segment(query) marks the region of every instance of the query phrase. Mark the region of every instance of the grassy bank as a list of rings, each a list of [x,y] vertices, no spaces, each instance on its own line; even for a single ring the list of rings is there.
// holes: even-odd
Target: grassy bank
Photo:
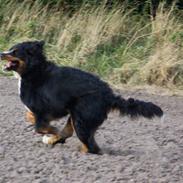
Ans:
[[[46,42],[46,53],[50,59],[61,65],[68,65],[81,68],[100,75],[104,79],[116,85],[123,83],[131,85],[145,84],[163,86],[163,87],[183,89],[183,22],[181,16],[181,11],[178,17],[174,8],[165,11],[162,4],[157,13],[156,21],[151,21],[148,16],[135,15],[133,9],[126,11],[126,8],[122,6],[116,6],[109,10],[105,9],[103,5],[88,8],[87,5],[83,5],[79,10],[75,12],[72,16],[55,8],[40,5],[38,0],[32,4],[29,0],[22,3],[14,1],[0,1],[0,50],[4,50],[10,47],[15,43],[27,40],[44,39]]]

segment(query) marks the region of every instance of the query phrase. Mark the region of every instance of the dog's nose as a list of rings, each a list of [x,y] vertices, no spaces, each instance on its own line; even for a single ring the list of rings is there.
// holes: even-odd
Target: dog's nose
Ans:
[[[2,53],[0,51],[0,61],[2,57]]]
[[[9,50],[11,51],[0,52],[0,60],[1,60],[6,56],[11,55],[9,54],[13,53],[13,50]]]
[[[8,52],[0,52],[0,57],[2,57],[8,54]]]
[[[5,55],[3,52],[0,52],[0,60],[2,60]]]

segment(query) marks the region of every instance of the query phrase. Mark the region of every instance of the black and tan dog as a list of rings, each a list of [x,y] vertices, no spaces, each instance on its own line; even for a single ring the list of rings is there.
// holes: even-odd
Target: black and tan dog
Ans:
[[[107,117],[107,115],[110,111],[115,109],[119,110],[122,115],[127,115],[132,118],[140,116],[148,118],[152,118],[156,116],[161,117],[163,114],[161,108],[150,102],[146,102],[130,98],[126,100],[123,98],[114,94],[111,88],[97,77],[92,74],[70,67],[59,67],[47,60],[44,54],[43,49],[44,42],[35,41],[31,42],[25,42],[15,45],[8,51],[0,54],[2,60],[6,60],[5,70],[10,71],[15,71],[19,74],[20,78],[19,88],[21,100],[28,109],[27,118],[30,121],[35,125],[35,129],[37,133],[44,134],[43,138],[43,142],[49,144],[54,144],[58,142],[65,142],[65,139],[72,136],[74,130],[83,145],[81,149],[85,152],[96,153],[100,153],[100,149],[97,144],[94,138],[94,135],[97,129]],[[60,130],[50,125],[50,121],[60,118],[69,114],[68,120],[63,130]],[[51,134],[51,136],[47,136],[46,134]]]

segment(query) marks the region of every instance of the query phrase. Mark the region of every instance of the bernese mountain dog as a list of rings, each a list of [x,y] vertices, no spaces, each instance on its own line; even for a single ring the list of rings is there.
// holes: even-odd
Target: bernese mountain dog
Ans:
[[[94,138],[95,132],[107,117],[108,113],[112,110],[119,110],[121,115],[126,115],[133,118],[140,116],[151,119],[156,116],[160,118],[163,114],[162,109],[156,105],[150,102],[146,102],[134,99],[133,98],[125,99],[120,96],[115,94],[108,84],[101,80],[96,76],[90,73],[71,67],[61,67],[48,60],[45,56],[43,46],[44,48],[44,41],[27,41],[15,45],[8,51],[0,53],[1,60],[6,60],[6,64],[3,68],[7,71],[13,71],[17,72],[20,78],[19,81],[19,92],[21,100],[27,109],[27,115],[26,113],[27,120],[34,124],[36,132],[43,134],[43,142],[47,144],[55,144],[59,142],[64,143],[66,139],[72,136],[74,130],[77,136],[82,143],[81,151],[98,154],[101,152]],[[50,121],[61,118],[68,115],[68,120],[64,128],[60,130],[50,124]]]

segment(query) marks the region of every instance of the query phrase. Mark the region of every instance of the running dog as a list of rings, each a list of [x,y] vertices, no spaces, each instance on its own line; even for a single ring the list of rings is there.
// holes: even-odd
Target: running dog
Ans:
[[[20,77],[19,84],[19,92],[21,100],[27,109],[27,119],[34,124],[36,132],[43,134],[43,142],[47,144],[54,144],[60,142],[64,143],[66,139],[72,136],[74,129],[77,136],[82,143],[82,151],[92,153],[99,154],[101,151],[95,140],[94,136],[97,129],[104,121],[111,110],[119,110],[121,115],[126,115],[133,118],[140,116],[151,119],[156,116],[160,118],[163,114],[162,109],[156,105],[150,102],[146,102],[131,98],[125,99],[120,96],[115,94],[108,84],[101,80],[96,76],[90,73],[71,67],[59,67],[52,62],[47,60],[44,53],[44,41],[30,41],[17,44],[8,51],[0,53],[1,60],[6,60],[6,64],[3,68],[7,71],[16,71]],[[65,116],[68,115],[68,120],[64,128],[60,130],[50,125],[51,121]],[[45,135],[47,134],[51,134],[51,136]]]

